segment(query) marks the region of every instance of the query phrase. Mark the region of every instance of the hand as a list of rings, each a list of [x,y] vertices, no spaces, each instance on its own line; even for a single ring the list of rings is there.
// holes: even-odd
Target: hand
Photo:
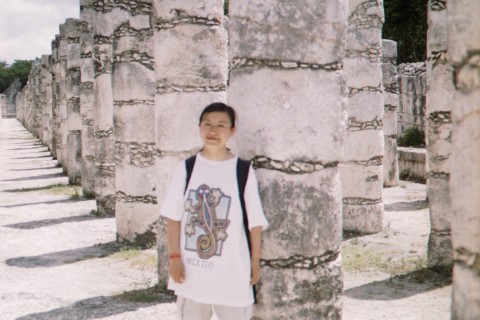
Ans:
[[[183,283],[185,279],[185,270],[184,265],[181,259],[177,258],[170,260],[169,269],[169,274],[176,283]]]
[[[260,279],[261,275],[260,260],[258,259],[252,259],[251,264],[251,276],[250,285],[254,285],[257,284]]]

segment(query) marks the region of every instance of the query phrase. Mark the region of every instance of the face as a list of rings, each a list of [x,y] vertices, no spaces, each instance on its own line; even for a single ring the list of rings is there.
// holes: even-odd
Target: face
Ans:
[[[212,112],[204,115],[204,116],[200,124],[200,135],[203,141],[205,147],[225,147],[228,140],[232,137],[236,130],[236,128],[232,128],[232,125],[229,117],[226,113],[222,112]]]

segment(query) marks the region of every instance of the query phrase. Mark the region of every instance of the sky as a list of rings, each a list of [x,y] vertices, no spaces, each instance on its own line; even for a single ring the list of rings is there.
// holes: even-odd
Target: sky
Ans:
[[[0,61],[4,61],[11,65],[15,60],[32,60],[44,54],[51,54],[51,42],[59,32],[59,25],[65,22],[66,18],[79,18],[79,0],[0,0]]]

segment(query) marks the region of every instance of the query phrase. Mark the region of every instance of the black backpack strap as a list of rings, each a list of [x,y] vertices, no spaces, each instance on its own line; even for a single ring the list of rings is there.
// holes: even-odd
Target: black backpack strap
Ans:
[[[196,155],[193,155],[185,160],[186,172],[186,182],[185,187],[184,194],[186,193],[189,182],[192,174],[195,163],[196,157]]]
[[[248,242],[249,250],[251,250],[251,245],[250,241],[248,223],[248,219],[244,195],[250,167],[250,162],[242,159],[238,158],[237,165],[237,181],[239,193],[240,202],[242,210],[243,217],[244,227],[247,237]]]
[[[237,180],[239,195],[242,211],[243,219],[245,234],[246,234],[249,251],[251,254],[251,242],[250,233],[248,225],[249,225],[244,194],[249,173],[250,166],[250,162],[242,159],[238,158],[237,163]],[[254,284],[253,286],[254,303],[257,303],[256,294],[256,288]]]

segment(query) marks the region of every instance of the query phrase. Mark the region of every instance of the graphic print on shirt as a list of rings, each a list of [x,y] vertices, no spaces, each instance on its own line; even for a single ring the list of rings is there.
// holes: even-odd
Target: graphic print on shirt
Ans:
[[[222,246],[228,235],[226,231],[230,223],[228,219],[231,198],[227,196],[218,188],[211,188],[203,183],[197,190],[190,190],[188,197],[185,203],[185,210],[188,214],[187,221],[185,228],[186,240],[185,249],[197,252],[198,256],[202,259],[208,259],[216,255],[221,257]]]

